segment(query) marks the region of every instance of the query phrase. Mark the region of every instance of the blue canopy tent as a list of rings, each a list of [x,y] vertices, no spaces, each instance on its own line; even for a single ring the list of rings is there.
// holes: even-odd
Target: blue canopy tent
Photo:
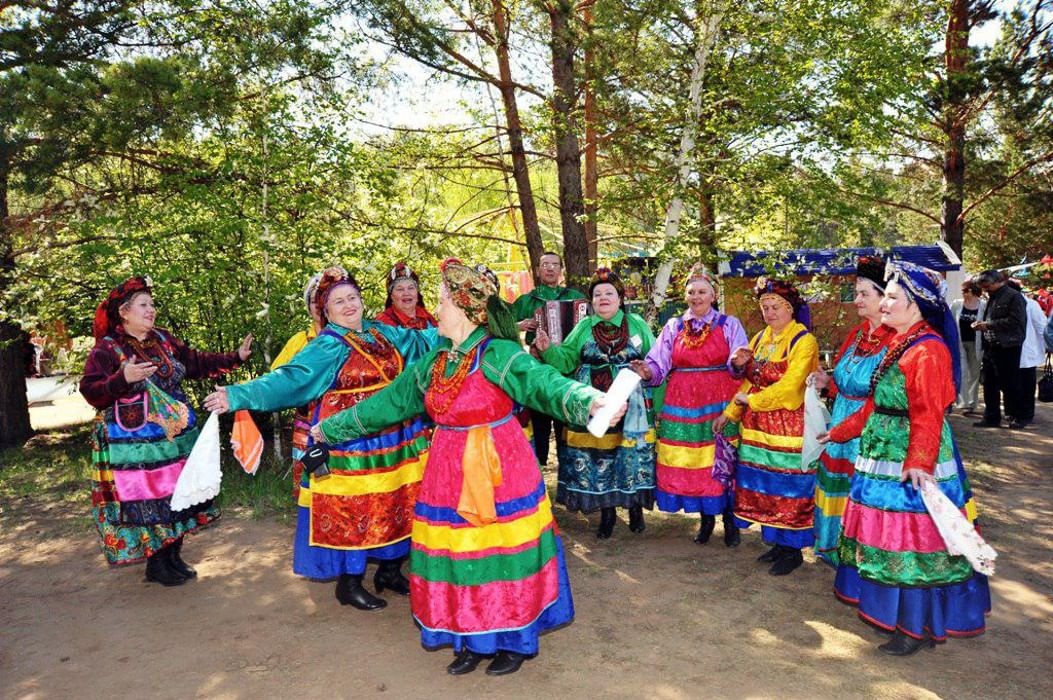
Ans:
[[[921,246],[895,246],[887,249],[875,248],[800,249],[777,252],[764,251],[755,253],[740,251],[732,252],[730,259],[720,264],[721,277],[757,277],[767,274],[764,263],[768,259],[776,261],[779,267],[788,273],[798,276],[819,274],[824,275],[851,275],[855,273],[856,260],[861,256],[878,255],[891,259],[907,261],[944,273],[960,269],[960,262],[949,260],[943,249],[937,245]]]

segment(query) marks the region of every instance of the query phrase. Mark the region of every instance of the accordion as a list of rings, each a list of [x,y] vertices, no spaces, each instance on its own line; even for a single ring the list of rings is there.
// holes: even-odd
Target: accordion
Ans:
[[[534,319],[538,324],[538,330],[544,330],[554,345],[559,345],[575,326],[579,322],[588,314],[588,302],[584,299],[576,299],[561,301],[547,301],[535,311]]]

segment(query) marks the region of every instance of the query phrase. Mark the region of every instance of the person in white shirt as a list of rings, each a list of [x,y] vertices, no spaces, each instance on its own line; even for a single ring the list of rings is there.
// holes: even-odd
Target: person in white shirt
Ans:
[[[964,280],[961,287],[962,298],[953,302],[950,307],[955,320],[959,326],[959,342],[957,350],[961,359],[961,384],[956,405],[966,415],[975,413],[978,401],[978,391],[981,379],[982,339],[983,334],[973,329],[973,323],[983,318],[987,300],[982,298],[980,286],[973,278]]]
[[[1047,318],[1036,300],[1025,294],[1027,319],[1025,339],[1021,349],[1019,384],[1021,395],[1019,411],[1022,415],[1014,416],[1019,427],[1029,425],[1034,418],[1037,378],[1037,368],[1044,363],[1045,355],[1045,346],[1043,336],[1047,322]],[[1021,289],[1018,280],[1010,280],[1009,284]]]

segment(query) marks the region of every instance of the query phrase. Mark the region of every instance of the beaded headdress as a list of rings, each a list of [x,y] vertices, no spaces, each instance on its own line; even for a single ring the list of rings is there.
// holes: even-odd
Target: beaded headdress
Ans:
[[[775,296],[789,304],[793,312],[793,318],[810,329],[810,309],[795,285],[787,281],[763,277],[759,277],[754,289],[754,293],[757,299],[761,300],[767,296]]]
[[[406,280],[414,282],[419,290],[420,282],[418,274],[407,265],[403,260],[395,264],[388,273],[386,284],[387,297],[385,303],[385,308],[390,307],[393,303],[391,294],[394,287],[398,282]],[[423,307],[423,300],[418,293],[418,298],[417,305]]]
[[[309,279],[304,288],[303,293],[303,298],[305,305],[309,311],[312,311],[317,300],[317,295],[319,283],[321,279],[321,273],[317,273]]]
[[[860,256],[857,261],[856,272],[857,279],[864,279],[872,283],[880,294],[884,295],[886,263],[884,259],[879,256]]]
[[[589,293],[590,299],[596,286],[606,283],[614,286],[620,298],[624,298],[624,285],[619,276],[609,268],[605,267],[597,268],[589,288]]]
[[[323,323],[329,323],[325,308],[329,297],[335,288],[341,286],[348,285],[360,292],[361,288],[357,281],[341,266],[332,266],[324,270],[319,281],[316,294],[316,303]]]
[[[129,278],[110,291],[108,295],[97,307],[93,323],[93,334],[95,338],[100,339],[108,335],[114,330],[121,330],[121,319],[119,313],[120,307],[141,292],[152,293],[152,282],[148,276],[134,276]]]

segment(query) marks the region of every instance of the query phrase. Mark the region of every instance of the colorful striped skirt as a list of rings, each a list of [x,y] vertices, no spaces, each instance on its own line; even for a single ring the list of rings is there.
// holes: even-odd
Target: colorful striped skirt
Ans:
[[[828,442],[818,461],[816,477],[814,522],[815,552],[824,561],[836,567],[839,562],[837,550],[842,526],[842,517],[847,504],[854,465],[859,449],[859,437],[843,443]],[[862,408],[865,400],[839,394],[835,402],[830,424],[831,429]]]

